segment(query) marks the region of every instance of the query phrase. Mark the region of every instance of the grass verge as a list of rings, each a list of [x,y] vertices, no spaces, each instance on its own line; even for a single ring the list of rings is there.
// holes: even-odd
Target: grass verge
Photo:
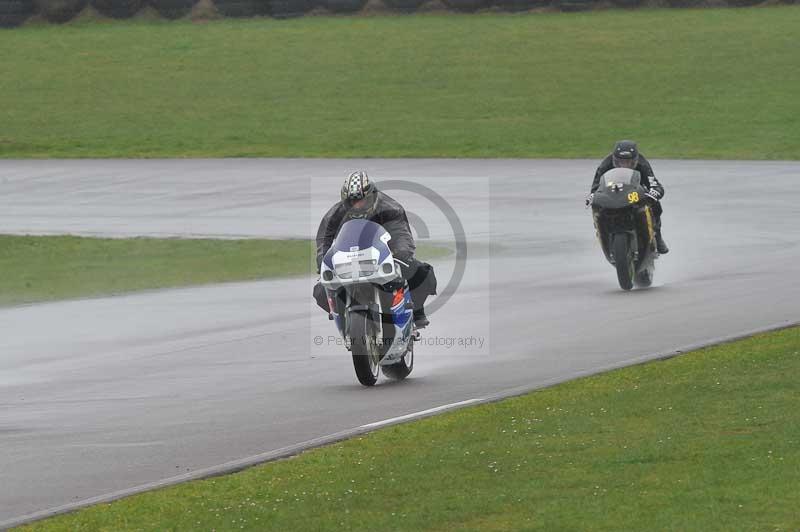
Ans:
[[[637,366],[563,384],[524,396],[395,427],[235,474],[155,491],[35,524],[30,530],[345,530],[796,530],[800,524],[800,412],[797,408],[797,376],[800,372],[800,331],[797,327],[707,349],[666,361]]]
[[[67,236],[41,237],[0,235],[0,306],[73,298],[115,294],[141,290],[310,274],[316,271],[314,243],[306,240],[258,240],[164,239],[139,238],[135,239],[104,239]],[[446,248],[424,245],[419,248],[419,256],[431,259],[450,253]]]
[[[266,19],[213,21],[206,23],[154,21],[85,22],[59,26],[33,26],[0,33],[2,51],[0,157],[159,157],[264,156],[600,157],[617,138],[637,138],[648,156],[688,158],[800,159],[800,111],[797,30],[800,25],[800,5],[752,9],[598,11],[583,13],[313,17],[287,21]]]

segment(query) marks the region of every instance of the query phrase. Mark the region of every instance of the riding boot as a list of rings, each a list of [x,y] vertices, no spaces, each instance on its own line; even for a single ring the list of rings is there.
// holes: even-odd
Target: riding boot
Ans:
[[[659,215],[656,221],[655,236],[657,249],[659,254],[666,254],[670,251],[668,247],[662,236],[661,229],[661,219]]]
[[[414,308],[413,315],[414,324],[417,329],[421,329],[426,327],[431,323],[428,319],[425,314],[424,307]]]
[[[416,328],[420,329],[429,326],[430,322],[426,316],[424,306],[428,296],[436,294],[436,279],[431,266],[412,258],[406,268],[401,262],[401,270],[403,270],[403,275],[408,281],[412,299],[414,306],[413,317]]]

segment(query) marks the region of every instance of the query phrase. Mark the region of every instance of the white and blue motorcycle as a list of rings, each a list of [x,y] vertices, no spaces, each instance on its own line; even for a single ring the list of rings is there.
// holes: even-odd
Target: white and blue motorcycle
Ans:
[[[414,360],[414,341],[420,338],[413,324],[413,306],[409,288],[395,262],[388,244],[391,236],[380,224],[357,218],[344,223],[321,265],[321,282],[326,291],[330,311],[330,319],[334,320],[347,348],[351,353],[357,378],[362,385],[371,386],[377,382],[381,369],[387,378],[402,380],[412,372]]]

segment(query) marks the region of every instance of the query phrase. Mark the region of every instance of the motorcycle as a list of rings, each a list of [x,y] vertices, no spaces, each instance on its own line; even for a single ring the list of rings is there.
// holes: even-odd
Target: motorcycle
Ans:
[[[402,380],[412,372],[414,360],[414,342],[420,338],[412,320],[413,308],[410,291],[388,245],[391,235],[378,223],[356,218],[343,224],[321,264],[321,283],[326,291],[330,311],[329,318],[334,321],[347,349],[351,352],[356,376],[363,386],[374,386],[381,372],[390,379]]]
[[[655,238],[654,215],[647,195],[647,191],[641,184],[641,176],[638,171],[624,168],[616,168],[604,173],[591,203],[596,233],[606,258],[616,269],[619,285],[624,290],[630,290],[634,287],[648,287],[652,284],[655,271],[655,261],[658,257]]]

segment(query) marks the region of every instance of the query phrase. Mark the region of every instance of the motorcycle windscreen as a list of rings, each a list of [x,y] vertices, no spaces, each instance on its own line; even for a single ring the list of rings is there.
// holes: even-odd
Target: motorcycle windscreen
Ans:
[[[603,190],[616,184],[628,185],[632,185],[636,187],[641,186],[641,175],[639,171],[625,168],[615,168],[603,174],[600,181],[599,188]]]
[[[378,263],[382,263],[390,253],[388,242],[391,236],[381,225],[371,221],[362,219],[354,219],[343,224],[324,260],[327,265],[332,269],[331,257],[337,252],[350,252],[368,249],[373,247],[380,252]]]

